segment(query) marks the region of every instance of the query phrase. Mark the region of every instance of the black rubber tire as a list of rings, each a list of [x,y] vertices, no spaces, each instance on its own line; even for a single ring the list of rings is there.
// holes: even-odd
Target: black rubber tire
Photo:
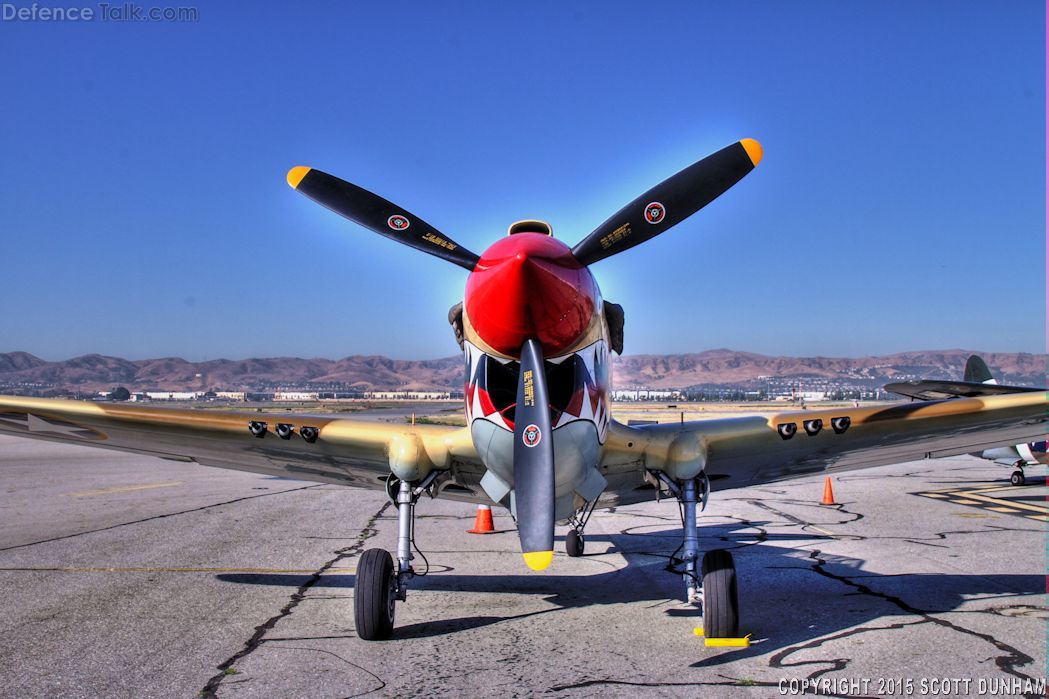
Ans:
[[[361,557],[357,566],[354,601],[356,630],[359,637],[365,640],[385,640],[391,638],[394,624],[396,598],[394,568],[390,553],[382,549],[368,549]]]
[[[714,550],[705,554],[702,561],[703,591],[703,619],[705,638],[737,638],[739,633],[739,606],[735,567],[731,553],[725,550]]]
[[[1023,486],[1026,482],[1025,475],[1021,470],[1016,470],[1011,474],[1010,481],[1012,485],[1017,486]]]
[[[570,529],[566,535],[565,544],[566,552],[569,557],[580,557],[584,554],[585,540],[581,533],[574,529]]]

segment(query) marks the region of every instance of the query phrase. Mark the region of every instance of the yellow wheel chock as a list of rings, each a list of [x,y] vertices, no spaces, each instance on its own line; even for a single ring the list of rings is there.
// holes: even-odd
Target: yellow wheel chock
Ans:
[[[749,647],[751,634],[747,634],[745,637],[737,638],[704,638],[704,644],[708,647]],[[694,634],[701,637],[705,635],[702,627],[698,627],[694,629]]]

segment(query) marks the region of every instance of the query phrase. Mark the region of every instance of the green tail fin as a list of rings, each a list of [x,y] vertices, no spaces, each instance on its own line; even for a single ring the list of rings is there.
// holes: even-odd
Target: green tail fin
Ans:
[[[982,358],[977,355],[971,355],[967,360],[964,373],[964,381],[970,382],[983,383],[993,379],[991,372]]]

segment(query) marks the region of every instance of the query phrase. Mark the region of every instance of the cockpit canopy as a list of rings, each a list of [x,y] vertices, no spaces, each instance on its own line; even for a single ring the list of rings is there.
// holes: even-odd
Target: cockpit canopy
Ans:
[[[512,236],[519,233],[537,233],[545,235],[552,236],[552,227],[547,221],[527,219],[515,222],[510,225],[508,229],[508,235]]]

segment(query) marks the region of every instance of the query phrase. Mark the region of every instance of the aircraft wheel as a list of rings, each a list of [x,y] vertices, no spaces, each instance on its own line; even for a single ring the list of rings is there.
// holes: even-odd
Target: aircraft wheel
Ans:
[[[569,557],[579,557],[583,555],[585,544],[584,538],[581,533],[574,529],[570,529],[567,534],[565,542],[566,548],[566,552]]]
[[[1026,481],[1024,473],[1020,470],[1016,470],[1011,474],[1010,481],[1012,485],[1017,486],[1024,486]]]
[[[725,550],[714,550],[705,554],[702,561],[703,589],[703,615],[705,638],[736,638],[739,632],[739,608],[735,566],[731,553]]]
[[[357,566],[354,601],[356,630],[359,637],[365,640],[388,640],[392,635],[395,614],[396,592],[396,581],[391,554],[383,549],[368,549],[361,557]]]

